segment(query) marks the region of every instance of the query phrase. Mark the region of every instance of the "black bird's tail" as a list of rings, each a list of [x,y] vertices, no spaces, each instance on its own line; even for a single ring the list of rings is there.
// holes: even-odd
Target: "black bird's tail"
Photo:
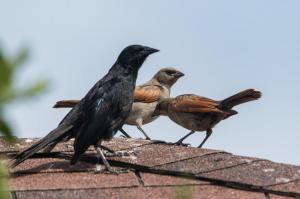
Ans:
[[[260,98],[262,94],[260,91],[257,91],[253,89],[249,89],[242,91],[236,94],[221,101],[220,105],[220,109],[225,110],[229,110],[235,106],[246,102],[256,100]]]
[[[13,168],[21,163],[39,151],[48,145],[69,136],[69,130],[70,130],[74,127],[71,125],[67,125],[69,126],[64,125],[60,125],[55,129],[53,130],[47,135],[36,143],[31,146],[18,154],[15,156],[10,165]]]

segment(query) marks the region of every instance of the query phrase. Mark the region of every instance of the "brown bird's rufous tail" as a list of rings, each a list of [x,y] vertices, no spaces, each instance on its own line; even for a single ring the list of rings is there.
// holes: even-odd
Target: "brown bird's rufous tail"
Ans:
[[[242,91],[236,94],[221,101],[220,105],[220,109],[227,110],[229,110],[235,106],[236,106],[243,103],[259,99],[262,95],[262,93],[253,89],[248,89],[243,91]]]
[[[72,108],[80,102],[80,100],[60,100],[62,101],[57,101],[55,105],[54,104],[53,108]]]

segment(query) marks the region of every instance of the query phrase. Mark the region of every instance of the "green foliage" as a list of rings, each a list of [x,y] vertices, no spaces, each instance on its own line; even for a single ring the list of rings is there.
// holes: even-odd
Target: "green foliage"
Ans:
[[[10,142],[14,141],[13,133],[11,127],[7,121],[4,113],[4,109],[11,103],[17,100],[30,99],[34,97],[44,91],[47,86],[48,81],[44,80],[39,80],[29,86],[21,88],[17,88],[14,83],[16,74],[23,64],[27,59],[29,54],[27,49],[22,49],[13,57],[9,57],[5,54],[0,45],[0,138],[3,136],[6,140]],[[8,174],[6,167],[0,162],[0,199],[4,199],[9,198],[9,194],[7,186],[7,182]]]
[[[8,185],[7,187],[7,182],[8,174],[7,170],[4,166],[0,164],[0,198],[3,199],[8,199],[9,197],[9,193],[7,189]]]
[[[13,139],[13,134],[10,126],[6,120],[4,114],[4,108],[9,104],[17,100],[30,99],[45,90],[46,86],[47,88],[48,81],[44,80],[39,80],[28,86],[21,88],[16,88],[15,83],[14,85],[15,80],[15,76],[17,72],[21,67],[27,59],[29,54],[28,50],[24,48],[20,50],[16,55],[12,57],[8,57],[4,52],[2,48],[0,48],[0,134],[4,135],[7,140],[12,141]]]

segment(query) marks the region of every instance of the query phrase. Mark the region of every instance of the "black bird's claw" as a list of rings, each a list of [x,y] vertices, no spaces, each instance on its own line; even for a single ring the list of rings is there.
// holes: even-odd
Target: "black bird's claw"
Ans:
[[[134,171],[133,169],[127,168],[120,168],[118,169],[113,169],[113,171],[109,171],[113,173],[113,174],[117,174],[118,175],[124,173],[128,173]]]
[[[112,153],[110,152],[106,152],[105,155],[107,157],[128,157],[132,155],[136,156],[136,153],[133,151],[117,151]]]
[[[126,168],[119,169],[121,168],[117,169],[113,168],[108,168],[110,169],[106,169],[102,172],[106,173],[118,175],[124,173],[128,173],[134,170]]]
[[[95,169],[95,173],[99,174],[102,173],[107,173],[114,174],[118,175],[124,173],[128,173],[135,170],[128,168],[118,168],[118,169],[110,167],[106,168],[101,168],[102,166],[101,164],[97,164]]]

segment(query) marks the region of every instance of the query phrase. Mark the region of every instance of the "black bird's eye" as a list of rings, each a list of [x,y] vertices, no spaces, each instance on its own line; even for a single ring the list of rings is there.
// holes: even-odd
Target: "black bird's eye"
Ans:
[[[144,49],[142,48],[138,48],[137,47],[136,52],[140,52]]]

